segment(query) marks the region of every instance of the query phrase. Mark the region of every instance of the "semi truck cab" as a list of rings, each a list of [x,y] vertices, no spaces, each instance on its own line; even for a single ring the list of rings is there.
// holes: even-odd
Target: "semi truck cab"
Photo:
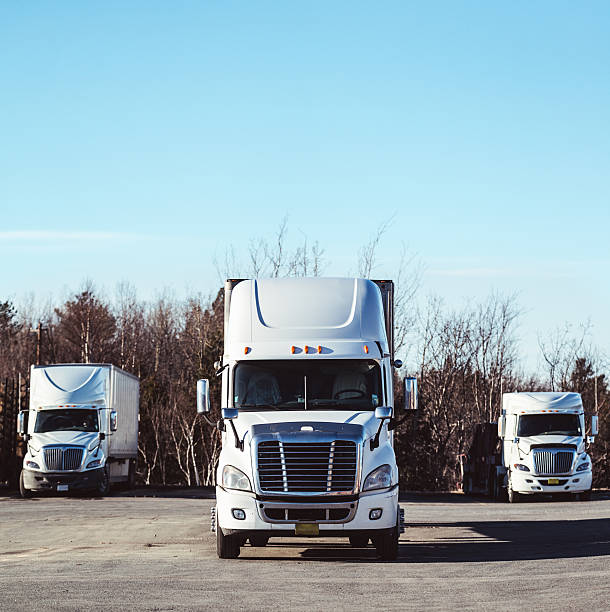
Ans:
[[[502,415],[498,423],[498,434],[501,440],[502,458],[509,503],[519,501],[521,496],[539,493],[567,493],[578,494],[582,500],[590,499],[592,484],[592,462],[587,450],[597,432],[597,415],[591,418],[591,436],[586,436],[584,411],[580,393],[532,392],[528,393],[508,393],[503,395]]]
[[[270,537],[297,537],[308,536],[348,538],[353,546],[365,546],[371,539],[381,559],[396,559],[402,522],[398,502],[398,472],[393,447],[394,400],[393,391],[393,369],[402,365],[392,357],[393,284],[386,280],[301,278],[227,281],[225,288],[225,351],[217,367],[222,378],[222,445],[217,472],[216,501],[211,526],[216,532],[219,558],[237,558],[241,545],[265,546]],[[208,380],[198,381],[198,411],[204,413],[210,410]],[[416,382],[411,379],[405,384],[409,408],[416,408]]]

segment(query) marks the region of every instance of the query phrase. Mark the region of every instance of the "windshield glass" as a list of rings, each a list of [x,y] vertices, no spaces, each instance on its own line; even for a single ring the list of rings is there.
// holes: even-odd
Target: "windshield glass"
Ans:
[[[243,362],[237,365],[234,374],[234,406],[243,410],[270,409],[300,410],[327,409],[373,410],[381,404],[382,394],[380,368],[374,361],[348,360],[323,360],[315,361],[298,360],[293,361],[267,361]]]
[[[543,435],[555,435],[580,436],[581,432],[579,415],[575,414],[563,414],[556,413],[552,414],[542,414],[520,415],[517,435],[524,437]]]
[[[38,412],[34,429],[35,433],[42,433],[60,431],[74,431],[97,432],[99,431],[98,415],[96,410],[88,409],[50,409]]]

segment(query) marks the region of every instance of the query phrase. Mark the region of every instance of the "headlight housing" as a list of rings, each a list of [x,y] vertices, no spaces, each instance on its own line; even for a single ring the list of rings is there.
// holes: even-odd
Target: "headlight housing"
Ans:
[[[29,460],[27,462],[26,460],[26,465],[28,468],[35,469],[40,469],[39,465],[36,462]]]
[[[515,466],[513,467],[520,471],[524,471],[529,472],[530,470],[526,465],[517,463],[513,465]]]
[[[576,470],[577,472],[581,472],[586,470],[589,469],[590,465],[590,463],[589,462],[585,462],[578,466]]]
[[[388,464],[384,464],[369,473],[364,482],[363,487],[363,491],[367,491],[377,489],[388,488],[391,486],[392,472],[392,467]]]
[[[230,465],[226,465],[223,469],[222,476],[222,484],[223,488],[247,491],[251,491],[251,485],[247,476],[240,470]]]
[[[88,469],[100,466],[102,462],[101,459],[97,459],[89,462],[86,467],[86,469]]]

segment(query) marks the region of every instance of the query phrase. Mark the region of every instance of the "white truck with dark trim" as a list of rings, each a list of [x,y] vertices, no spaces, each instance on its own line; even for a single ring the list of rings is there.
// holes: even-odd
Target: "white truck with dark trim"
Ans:
[[[265,546],[271,537],[345,537],[356,547],[365,547],[371,539],[381,559],[396,559],[402,523],[398,500],[398,472],[393,446],[395,411],[393,392],[394,369],[402,364],[393,357],[393,281],[373,281],[362,279],[294,278],[287,279],[229,280],[225,286],[225,352],[217,367],[222,379],[222,446],[217,473],[216,502],[211,523],[217,537],[217,551],[219,558],[236,558],[247,541],[254,546]],[[200,380],[197,391],[198,412],[210,411],[208,380]],[[417,399],[416,382],[409,378],[405,385],[407,407],[415,409]]]
[[[597,416],[591,417],[591,436],[586,435],[584,410],[580,394],[572,392],[522,392],[503,394],[501,418],[498,423],[498,433],[501,443],[502,461],[500,476],[504,481],[509,502],[518,502],[522,496],[540,493],[566,493],[578,495],[581,500],[590,500],[592,484],[592,461],[586,450],[597,434]]]
[[[57,364],[31,367],[29,411],[20,413],[18,419],[18,431],[25,439],[27,448],[20,477],[20,492],[23,497],[30,497],[34,492],[86,489],[102,495],[108,494],[111,483],[124,482],[133,487],[138,444],[139,398],[139,378],[109,364]]]

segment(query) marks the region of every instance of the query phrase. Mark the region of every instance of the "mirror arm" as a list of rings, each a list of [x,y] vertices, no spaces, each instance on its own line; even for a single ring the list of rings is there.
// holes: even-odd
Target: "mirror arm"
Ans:
[[[204,419],[211,427],[216,428],[218,424],[211,421],[205,413],[200,413],[201,415]]]

